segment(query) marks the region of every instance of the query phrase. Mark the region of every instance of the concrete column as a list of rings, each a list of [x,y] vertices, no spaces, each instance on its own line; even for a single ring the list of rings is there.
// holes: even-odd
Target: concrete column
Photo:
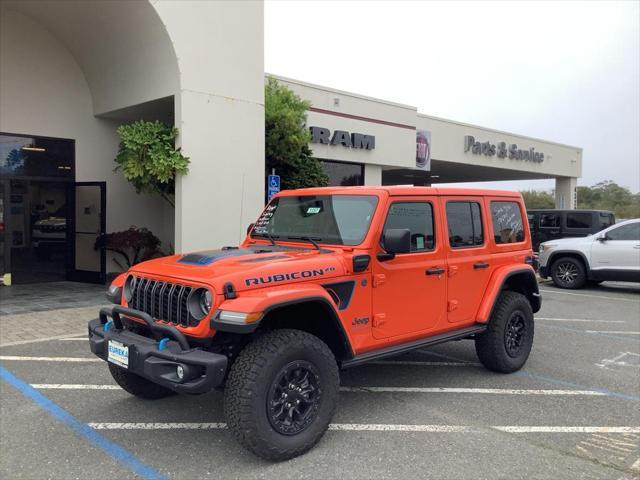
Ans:
[[[573,209],[577,208],[577,198],[576,194],[577,178],[573,177],[556,177],[555,198],[555,205],[557,209]]]
[[[364,169],[364,184],[370,186],[378,186],[382,185],[382,167],[378,165],[365,164]]]

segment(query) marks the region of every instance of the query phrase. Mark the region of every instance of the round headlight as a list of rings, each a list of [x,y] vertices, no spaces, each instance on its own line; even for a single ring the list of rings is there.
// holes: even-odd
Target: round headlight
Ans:
[[[129,303],[133,297],[133,292],[135,291],[136,283],[136,277],[132,275],[131,275],[129,276],[128,276],[125,282],[123,290],[123,294],[127,303]]]
[[[200,294],[200,307],[205,314],[209,312],[211,310],[212,304],[212,296],[210,290],[206,290]]]
[[[210,311],[213,305],[213,297],[210,291],[205,288],[198,288],[191,293],[188,300],[188,309],[191,316],[197,320],[203,319]]]

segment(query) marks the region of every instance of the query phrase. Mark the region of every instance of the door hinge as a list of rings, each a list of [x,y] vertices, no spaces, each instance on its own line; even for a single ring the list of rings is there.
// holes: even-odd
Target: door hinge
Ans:
[[[451,312],[457,309],[458,307],[458,301],[456,300],[450,300],[449,302],[448,300],[447,311],[450,312]]]
[[[458,273],[459,266],[449,266],[448,271],[448,277],[452,277]]]
[[[382,313],[378,314],[374,314],[373,319],[372,326],[375,327],[379,327],[386,323],[386,314]]]
[[[374,288],[379,286],[385,283],[386,277],[384,274],[375,274],[373,278],[373,286]]]

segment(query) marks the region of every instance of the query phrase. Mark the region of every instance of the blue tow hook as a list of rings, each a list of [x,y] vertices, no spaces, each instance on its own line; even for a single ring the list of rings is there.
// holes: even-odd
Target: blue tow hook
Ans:
[[[104,326],[103,328],[104,332],[108,332],[113,324],[113,320],[109,320]]]
[[[165,337],[161,339],[158,344],[158,350],[163,350],[167,348],[166,345],[166,344],[170,339],[171,338]]]

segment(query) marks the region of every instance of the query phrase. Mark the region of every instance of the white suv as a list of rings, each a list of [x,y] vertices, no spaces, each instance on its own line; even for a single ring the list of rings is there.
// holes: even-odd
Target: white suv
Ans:
[[[597,283],[608,280],[640,282],[640,219],[633,219],[616,224],[595,234],[580,238],[567,238],[554,240],[542,243],[539,249],[540,276],[544,278],[551,277],[555,285],[562,288],[581,288],[587,282]]]

